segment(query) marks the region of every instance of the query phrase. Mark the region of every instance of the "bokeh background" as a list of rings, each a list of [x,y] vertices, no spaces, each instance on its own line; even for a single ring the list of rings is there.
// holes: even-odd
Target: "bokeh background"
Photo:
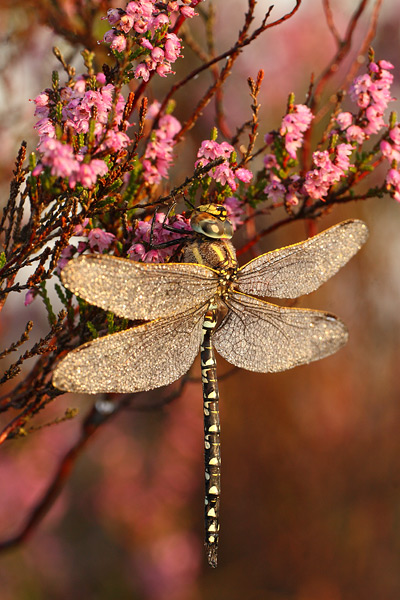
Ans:
[[[203,550],[203,446],[201,390],[198,363],[181,397],[160,409],[151,409],[169,393],[163,389],[141,398],[142,409],[123,412],[97,434],[77,464],[68,484],[44,521],[26,544],[0,556],[0,600],[203,600],[378,600],[397,600],[400,596],[400,317],[400,206],[389,197],[335,208],[318,225],[321,230],[345,218],[362,217],[371,229],[368,244],[340,273],[310,297],[302,298],[296,306],[323,308],[341,316],[350,329],[350,343],[335,356],[285,373],[266,375],[237,371],[229,375],[230,365],[219,359],[221,403],[223,479],[219,568],[212,570],[206,565]],[[320,0],[307,0],[292,19],[262,37],[242,55],[228,83],[224,100],[227,124],[232,130],[250,115],[246,79],[262,67],[266,72],[262,94],[262,133],[277,127],[285,110],[288,92],[295,91],[297,101],[303,103],[312,71],[318,76],[336,50],[324,20]],[[42,22],[46,2],[0,1],[1,66],[0,105],[0,190],[5,198],[19,141],[26,138],[32,150],[36,144],[32,103],[27,102],[49,84],[51,70],[57,66],[50,46],[69,47]],[[81,416],[2,446],[0,458],[0,539],[16,532],[48,484],[62,456],[77,439],[82,419],[94,399],[65,395],[56,399],[42,423],[61,416],[68,407],[78,407]],[[395,63],[395,96],[400,97],[400,9],[397,0],[384,0],[373,45],[377,56]],[[46,317],[39,300],[24,308],[22,297],[5,308],[0,319],[0,334],[5,346],[30,318],[35,321],[35,336],[45,329]],[[243,20],[246,3],[241,0],[217,0],[216,43],[219,50],[228,48]],[[179,151],[173,175],[179,182],[190,172],[197,147],[213,127],[213,106],[207,108],[202,120]],[[293,224],[260,241],[257,254],[305,238],[304,224]],[[203,76],[177,98],[176,116],[184,120],[207,80]],[[343,32],[356,3],[331,1],[337,28]],[[354,38],[354,49],[344,67],[354,59],[375,5],[369,2]],[[76,2],[59,0],[67,14],[74,16]],[[285,13],[294,3],[278,2],[273,16]],[[339,71],[326,96],[343,80],[344,71]],[[70,54],[79,69],[79,53]],[[269,224],[268,216],[257,227]],[[266,2],[259,2],[260,16]]]

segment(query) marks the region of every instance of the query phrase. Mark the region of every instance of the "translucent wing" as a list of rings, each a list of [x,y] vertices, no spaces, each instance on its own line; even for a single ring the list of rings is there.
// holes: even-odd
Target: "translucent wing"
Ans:
[[[268,303],[256,298],[239,293],[234,293],[225,301],[230,310],[213,337],[215,348],[231,364],[251,371],[264,372],[279,372],[303,364],[318,360],[335,352],[347,342],[348,334],[345,325],[333,315],[320,311],[281,307]]]
[[[105,392],[117,392],[122,393],[144,391],[167,385],[180,378],[190,367],[199,351],[205,306],[189,312],[165,319],[158,319],[130,329],[103,337],[83,345],[68,354],[60,363],[54,372],[53,381],[54,386],[65,391],[92,393]]]
[[[303,242],[289,246],[261,255],[240,268],[238,274],[238,289],[243,292],[263,296],[267,296],[279,298],[294,298],[312,292],[336,273],[360,248],[365,242],[368,236],[367,226],[360,220],[349,220],[341,223]]]
[[[64,285],[72,292],[90,303],[126,318],[148,320],[182,312],[202,304],[215,294],[218,283],[218,275],[211,269],[202,265],[183,263],[167,263],[163,264],[147,263],[140,263],[125,259],[107,255],[84,255],[69,262],[62,271],[61,275]]]

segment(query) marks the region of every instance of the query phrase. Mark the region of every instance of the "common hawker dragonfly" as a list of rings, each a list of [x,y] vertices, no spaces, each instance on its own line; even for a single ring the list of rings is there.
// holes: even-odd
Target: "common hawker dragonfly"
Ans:
[[[347,342],[348,334],[344,323],[333,315],[322,311],[277,306],[256,297],[295,298],[313,291],[335,274],[357,252],[367,239],[368,231],[365,224],[358,220],[345,221],[305,241],[264,254],[239,267],[231,240],[233,230],[224,206],[201,205],[191,216],[192,235],[182,245],[182,261],[175,263],[146,264],[108,255],[85,255],[70,261],[62,271],[62,281],[70,291],[90,303],[128,319],[147,321],[141,325],[88,342],[68,354],[55,369],[53,384],[61,390],[93,394],[101,392],[140,392],[171,384],[187,372],[200,350],[204,404],[205,481],[205,540],[209,565],[216,567],[219,535],[220,476],[220,431],[216,363],[213,347],[230,363],[240,368],[264,373],[281,371],[320,359],[335,352]]]

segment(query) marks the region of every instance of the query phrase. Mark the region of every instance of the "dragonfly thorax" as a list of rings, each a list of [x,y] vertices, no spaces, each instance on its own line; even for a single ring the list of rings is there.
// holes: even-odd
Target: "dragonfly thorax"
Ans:
[[[182,262],[202,264],[217,271],[221,274],[223,280],[235,279],[236,274],[238,267],[235,250],[232,244],[229,240],[222,239],[210,241],[199,236],[188,244],[182,250]]]

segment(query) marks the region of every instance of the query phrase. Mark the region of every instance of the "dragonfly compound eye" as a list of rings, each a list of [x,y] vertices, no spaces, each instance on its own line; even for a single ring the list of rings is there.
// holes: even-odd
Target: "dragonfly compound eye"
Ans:
[[[191,218],[191,224],[192,228],[195,232],[205,236],[205,237],[215,239],[230,239],[233,235],[233,228],[231,223],[226,217],[226,210],[221,207],[217,207],[223,209],[224,212],[220,215],[216,216],[210,212],[195,212]]]

